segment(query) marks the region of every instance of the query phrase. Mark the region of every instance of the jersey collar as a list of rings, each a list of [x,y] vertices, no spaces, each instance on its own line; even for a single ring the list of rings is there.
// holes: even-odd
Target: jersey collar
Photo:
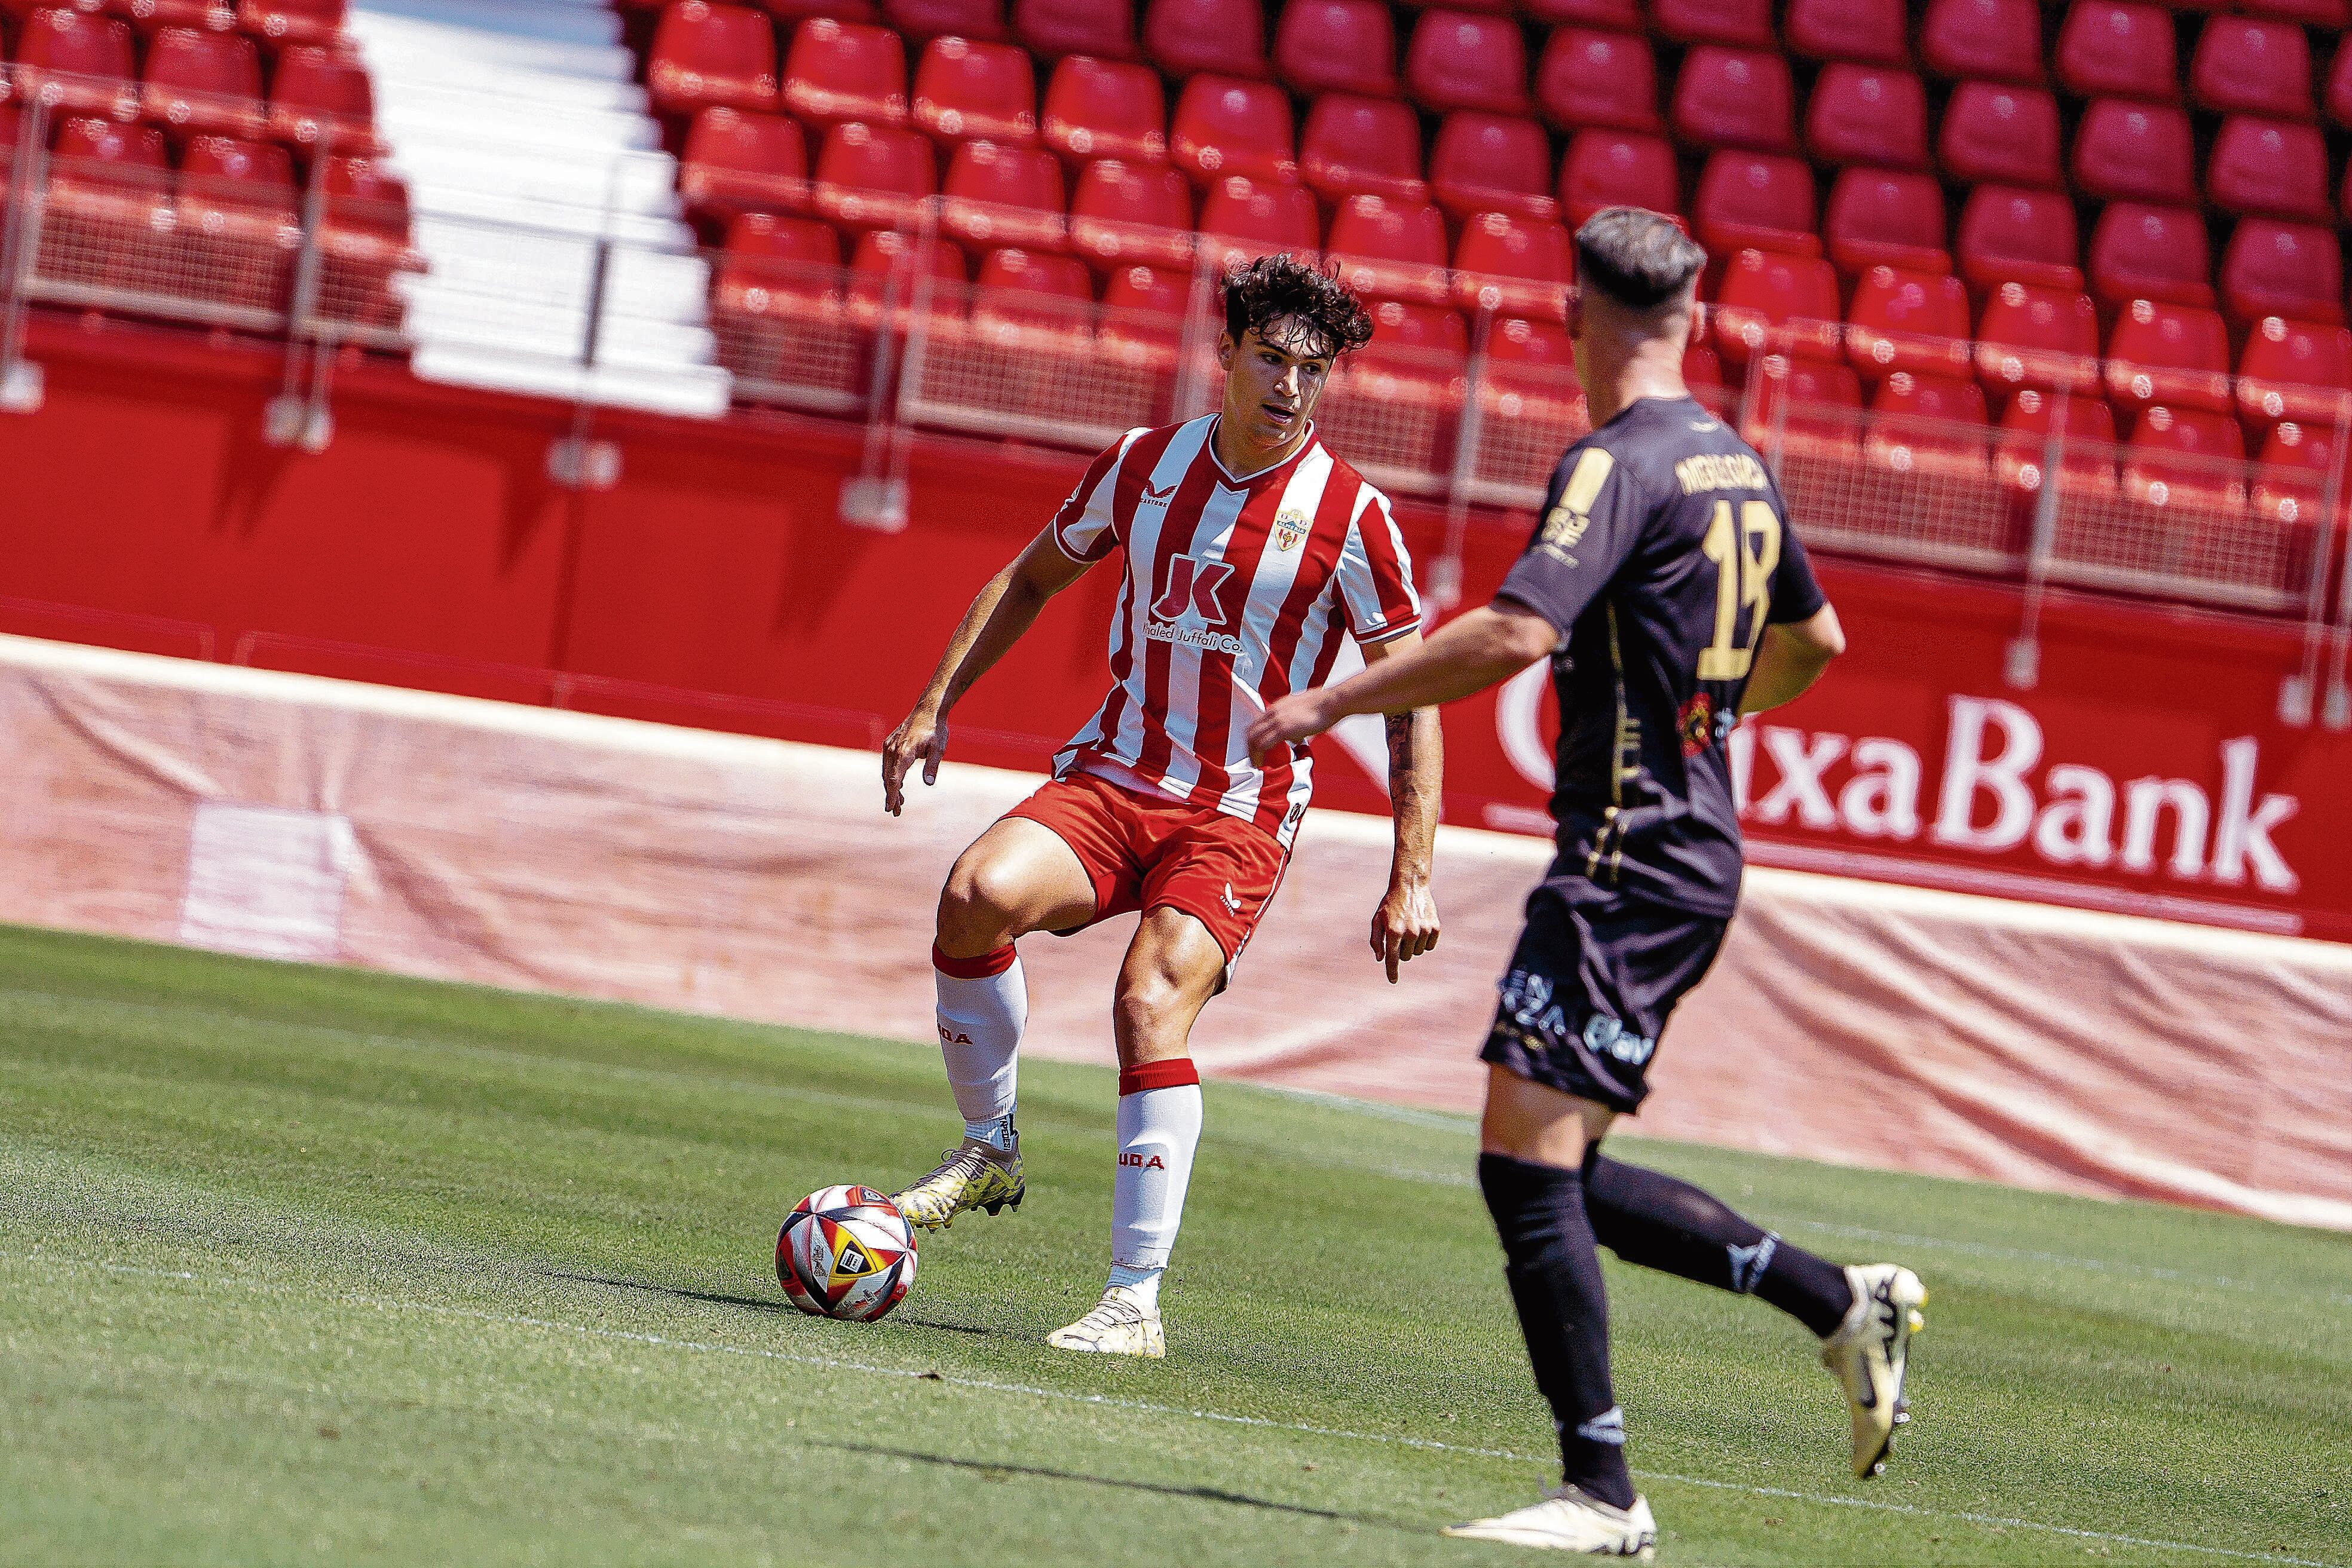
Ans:
[[[1310,418],[1304,439],[1296,450],[1286,458],[1245,476],[1234,476],[1225,467],[1216,450],[1216,437],[1222,424],[1222,413],[1211,416],[1211,426],[1204,443],[1204,449],[1217,471],[1232,489],[1250,489],[1297,463],[1319,445],[1319,428]]]

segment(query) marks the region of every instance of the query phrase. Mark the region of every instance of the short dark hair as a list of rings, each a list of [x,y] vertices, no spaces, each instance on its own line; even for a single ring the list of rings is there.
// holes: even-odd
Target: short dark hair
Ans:
[[[1686,291],[1706,261],[1706,252],[1668,218],[1642,207],[1613,206],[1593,215],[1575,236],[1579,284],[1631,310],[1647,311],[1670,303]]]
[[[1373,334],[1372,320],[1360,300],[1338,277],[1336,267],[1318,268],[1286,253],[1258,258],[1228,272],[1223,284],[1223,302],[1227,331],[1237,345],[1252,328],[1262,332],[1278,319],[1296,318],[1306,330],[1285,347],[1316,357],[1335,357],[1364,347]]]

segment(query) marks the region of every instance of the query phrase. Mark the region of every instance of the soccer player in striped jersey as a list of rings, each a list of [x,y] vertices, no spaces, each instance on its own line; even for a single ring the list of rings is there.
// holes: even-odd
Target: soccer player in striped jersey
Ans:
[[[1096,564],[1118,555],[1121,586],[1108,637],[1111,689],[1096,715],[1055,758],[1055,777],[968,847],[951,868],[940,901],[933,952],[941,1051],[966,1129],[961,1144],[894,1200],[913,1225],[944,1228],[959,1212],[1018,1207],[1024,1192],[1015,1115],[1016,1054],[1028,1006],[1015,939],[1038,931],[1066,934],[1123,912],[1141,914],[1118,980],[1111,1017],[1120,1070],[1111,1270],[1098,1305],[1047,1339],[1057,1349],[1163,1356],[1159,1287],[1181,1219],[1202,1116],[1188,1033],[1202,1007],[1225,984],[1282,878],[1312,786],[1305,743],[1253,760],[1247,729],[1272,700],[1324,682],[1350,637],[1373,665],[1418,647],[1421,613],[1407,554],[1386,498],[1320,443],[1310,416],[1338,359],[1370,339],[1364,307],[1331,276],[1285,255],[1240,268],[1225,282],[1221,411],[1176,426],[1132,431],[1096,458],[1051,523],[980,593],[950,641],[927,689],[883,749],[885,809],[898,815],[910,770],[935,783],[955,704],[1030,626],[1045,603]],[[1395,845],[1390,885],[1370,919],[1370,945],[1393,984],[1400,965],[1434,946],[1441,930],[1428,879],[1441,786],[1441,740],[1433,709],[1387,720]]]

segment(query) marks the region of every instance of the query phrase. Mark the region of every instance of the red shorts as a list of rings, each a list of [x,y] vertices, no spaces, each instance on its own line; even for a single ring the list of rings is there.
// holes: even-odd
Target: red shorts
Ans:
[[[1119,914],[1170,906],[1192,915],[1204,925],[1224,952],[1229,973],[1281,881],[1289,856],[1282,845],[1255,824],[1223,813],[1139,793],[1080,773],[1047,784],[1005,815],[1038,823],[1059,836],[1074,850],[1093,884],[1096,910],[1088,924]]]

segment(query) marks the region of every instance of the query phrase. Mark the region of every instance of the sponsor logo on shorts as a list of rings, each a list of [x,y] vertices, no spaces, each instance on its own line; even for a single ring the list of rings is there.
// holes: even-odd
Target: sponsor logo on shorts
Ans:
[[[1237,915],[1241,912],[1242,903],[1235,894],[1232,885],[1229,880],[1223,887],[1222,897],[1223,900],[1229,911]]]
[[[1579,1037],[1570,1025],[1553,978],[1529,970],[1513,969],[1500,984],[1501,1013],[1524,1040],[1539,1050],[1555,1050]],[[1580,1037],[1584,1047],[1591,1053],[1639,1068],[1655,1052],[1655,1039],[1631,1032],[1620,1019],[1596,1012],[1588,1018]]]
[[[1591,1051],[1635,1066],[1644,1065],[1655,1050],[1655,1040],[1632,1033],[1621,1020],[1603,1014],[1595,1014],[1586,1024],[1582,1037],[1585,1045]]]

